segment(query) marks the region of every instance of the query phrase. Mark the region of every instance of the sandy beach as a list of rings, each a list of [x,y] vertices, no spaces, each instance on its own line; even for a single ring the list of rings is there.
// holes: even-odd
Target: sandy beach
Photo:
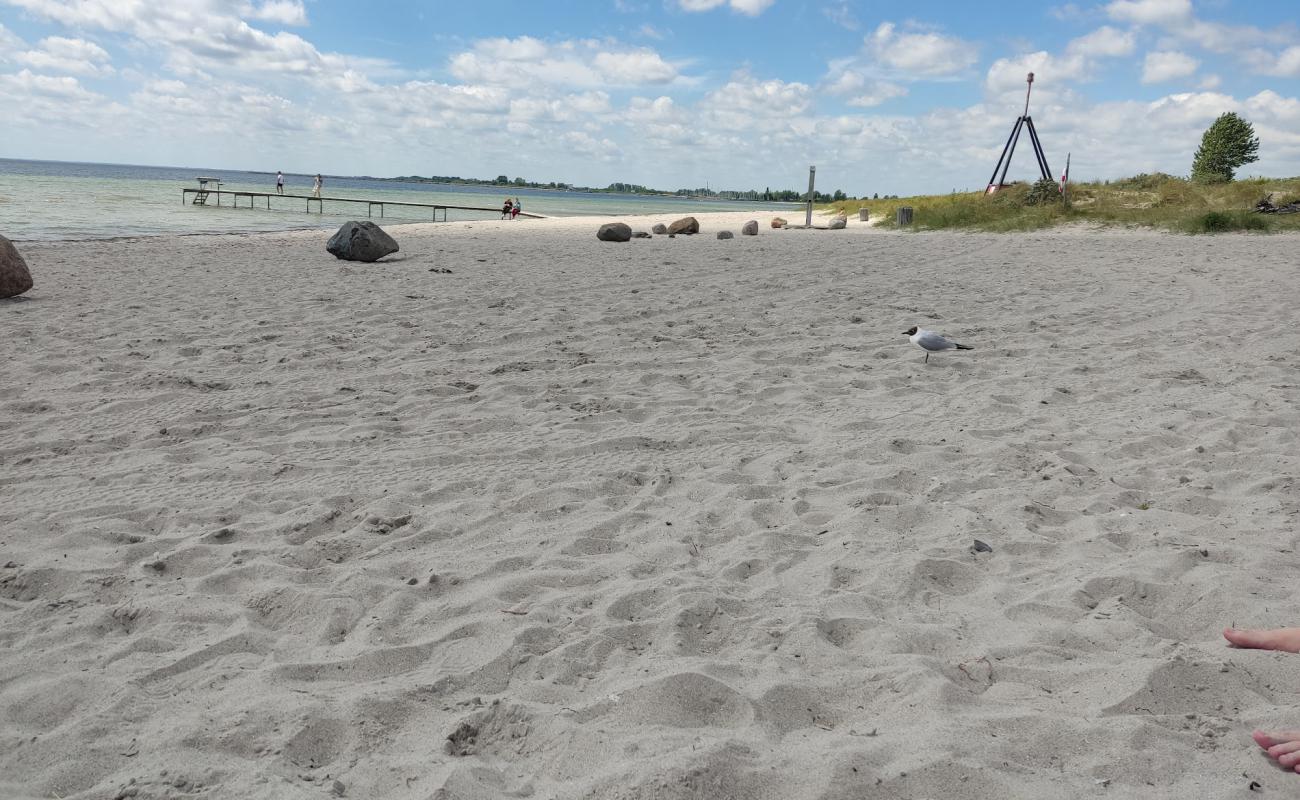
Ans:
[[[1300,624],[1300,436],[1299,235],[1187,237],[1146,231],[1072,230],[1010,235],[888,232],[851,220],[846,231],[771,230],[769,214],[701,214],[702,235],[601,243],[594,218],[392,226],[402,252],[374,265],[336,261],[322,231],[21,244],[37,288],[0,306],[7,353],[0,393],[0,796],[8,798],[346,798],[602,800],[921,798],[1244,797],[1300,794],[1300,776],[1276,768],[1248,738],[1252,727],[1300,726],[1300,656],[1225,647],[1222,627]],[[901,333],[918,324],[976,348],[929,358]],[[738,235],[749,218],[761,222],[757,238]]]

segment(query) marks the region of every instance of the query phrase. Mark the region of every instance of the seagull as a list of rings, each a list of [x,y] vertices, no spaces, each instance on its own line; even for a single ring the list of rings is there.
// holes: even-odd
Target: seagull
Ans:
[[[953,349],[964,350],[973,350],[973,347],[956,343],[949,340],[937,333],[917,327],[913,327],[903,333],[909,337],[911,342],[926,350],[925,363],[928,363],[928,358],[931,352],[936,352]]]

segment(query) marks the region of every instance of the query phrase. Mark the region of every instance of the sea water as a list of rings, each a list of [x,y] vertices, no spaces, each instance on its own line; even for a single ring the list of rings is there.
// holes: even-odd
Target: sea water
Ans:
[[[521,198],[525,212],[548,216],[657,214],[668,216],[711,211],[747,210],[762,207],[787,214],[797,205],[753,201],[719,201],[677,197],[559,191],[506,186],[468,186],[325,176],[323,213],[313,200],[309,214],[304,198],[273,197],[268,211],[265,198],[239,198],[240,207],[232,207],[232,198],[210,196],[206,205],[192,205],[193,194],[183,197],[181,189],[197,189],[197,176],[219,178],[223,190],[275,192],[275,174],[226,170],[0,159],[0,234],[15,241],[97,239],[156,235],[249,232],[338,227],[343,221],[368,218],[366,204],[331,202],[331,197],[488,208],[487,212],[448,210],[447,220],[500,219],[500,208],[506,198]],[[390,205],[372,210],[374,222],[394,224],[432,221],[433,210]],[[311,195],[314,176],[285,174],[285,195]]]

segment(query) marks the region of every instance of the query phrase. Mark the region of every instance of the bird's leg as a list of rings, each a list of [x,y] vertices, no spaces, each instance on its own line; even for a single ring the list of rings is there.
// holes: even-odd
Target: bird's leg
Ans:
[[[928,358],[930,354],[928,351],[925,355],[925,358],[923,363],[928,363]]]

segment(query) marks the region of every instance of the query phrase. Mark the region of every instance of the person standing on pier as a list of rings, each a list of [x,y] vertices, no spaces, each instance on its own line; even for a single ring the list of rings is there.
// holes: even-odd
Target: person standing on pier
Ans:
[[[284,194],[284,179],[282,171],[277,171],[276,182],[276,188],[277,194]]]
[[[323,179],[321,175],[317,174],[314,179],[313,196],[320,198],[323,186]]]

